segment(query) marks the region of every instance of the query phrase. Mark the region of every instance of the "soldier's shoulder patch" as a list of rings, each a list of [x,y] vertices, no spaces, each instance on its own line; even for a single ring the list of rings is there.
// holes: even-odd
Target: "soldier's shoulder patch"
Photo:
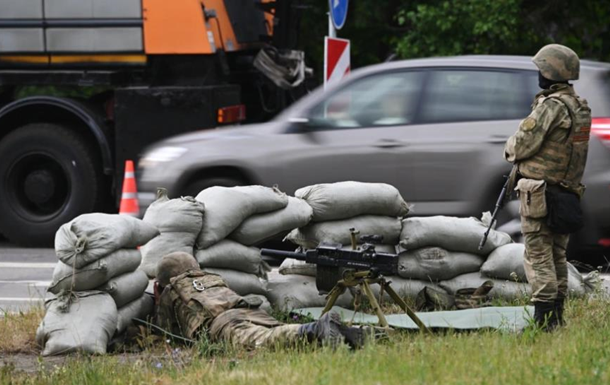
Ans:
[[[529,131],[536,127],[537,122],[535,118],[531,117],[526,117],[520,124],[520,129],[524,131]]]

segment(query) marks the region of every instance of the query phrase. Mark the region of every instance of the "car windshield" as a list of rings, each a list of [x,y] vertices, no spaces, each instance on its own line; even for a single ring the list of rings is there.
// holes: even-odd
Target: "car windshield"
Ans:
[[[380,74],[360,79],[350,84],[331,95],[324,101],[312,109],[309,118],[312,126],[319,128],[353,128],[396,125],[408,124],[412,122],[422,82],[423,76],[421,72],[400,72]]]

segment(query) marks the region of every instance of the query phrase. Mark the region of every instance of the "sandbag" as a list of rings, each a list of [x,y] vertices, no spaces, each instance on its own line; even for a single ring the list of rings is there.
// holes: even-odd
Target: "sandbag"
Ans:
[[[531,296],[531,288],[529,284],[525,283],[506,280],[499,280],[491,279],[494,283],[494,287],[489,293],[490,298],[497,299],[501,299],[509,301]],[[486,281],[490,279],[483,276],[478,272],[460,275],[450,280],[442,281],[438,284],[450,294],[454,295],[456,291],[460,289],[471,288],[476,288],[480,286]]]
[[[285,208],[275,211],[263,214],[254,215],[248,218],[229,235],[229,238],[244,245],[255,245],[279,235],[282,235],[293,229],[305,226],[310,222],[313,215],[312,208],[302,199],[292,197],[288,197],[288,204]]]
[[[295,191],[295,196],[304,200],[313,208],[313,221],[318,222],[345,219],[363,215],[369,215],[399,217],[404,217],[409,211],[409,207],[395,187],[385,183],[367,183],[350,181],[330,184],[320,184],[304,187]]]
[[[195,257],[202,268],[216,268],[234,270],[256,275],[260,277],[266,278],[267,272],[271,270],[270,266],[262,259],[259,248],[248,247],[231,240],[223,240],[207,249],[197,251]]]
[[[568,270],[568,295],[576,297],[583,297],[587,292],[586,284],[582,275],[571,263],[567,262]]]
[[[404,278],[428,281],[437,281],[450,279],[462,274],[478,271],[484,261],[483,257],[476,255],[467,253],[455,252],[450,252],[444,249],[437,247],[428,247],[399,253],[398,274]]]
[[[74,292],[75,297],[68,306],[63,298],[53,298],[46,301],[46,314],[36,333],[36,341],[42,348],[42,355],[46,356],[66,354],[74,352],[80,352],[96,354],[105,354],[109,340],[113,335],[117,326],[118,314],[115,303],[109,294],[99,291]]]
[[[206,210],[203,220],[203,227],[197,239],[197,248],[205,249],[222,240],[233,231],[247,218],[255,214],[260,214],[282,209],[288,205],[288,197],[278,189],[261,186],[251,186],[225,187],[215,186],[202,190],[195,199],[205,204]]]
[[[257,294],[266,295],[267,291],[267,281],[255,275],[233,270],[212,268],[205,268],[204,271],[220,275],[224,280],[229,288],[242,296],[250,294]]]
[[[140,248],[143,256],[143,260],[139,270],[144,271],[149,278],[155,278],[157,274],[157,265],[164,255],[174,252],[183,252],[194,256],[194,250],[193,246],[185,245],[183,238],[173,236],[177,233],[162,233],[146,244]]]
[[[270,302],[269,301],[264,295],[254,294],[248,294],[250,295],[245,295],[244,298],[249,299],[256,298],[256,299],[261,301],[263,303],[257,308],[259,309],[268,312],[266,313],[271,313],[273,309]]]
[[[408,279],[395,276],[391,276],[386,279],[391,282],[391,286],[402,299],[415,300],[420,292],[426,287],[432,288],[438,292],[444,292],[444,290],[437,284],[427,281]],[[380,285],[371,285],[371,288],[377,299],[379,299]],[[393,303],[391,298],[385,291],[384,293],[383,300],[388,302]],[[364,293],[362,298],[365,298]]]
[[[474,217],[464,218],[441,216],[432,217],[415,217],[407,218],[402,221],[402,231],[400,235],[400,245],[407,250],[411,250],[426,247],[440,247],[447,250],[474,254],[486,256],[498,247],[513,242],[508,234],[491,229],[487,241],[482,250],[478,250],[478,246],[487,228],[486,224]]]
[[[55,251],[58,258],[67,265],[75,267],[79,269],[119,249],[134,249],[145,244],[160,233],[153,225],[127,215],[119,215],[96,213],[91,214],[84,214],[61,226],[55,237]]]
[[[136,271],[118,276],[110,280],[99,288],[99,290],[106,292],[111,295],[111,296],[115,301],[117,308],[121,308],[128,303],[138,299],[143,294],[147,287],[149,282],[148,278],[144,272],[140,270],[136,270]]]
[[[141,294],[141,296],[118,309],[118,316],[116,329],[116,333],[119,334],[126,330],[131,323],[133,318],[144,319],[153,314],[154,304],[153,297],[147,294]]]
[[[131,272],[137,269],[141,262],[142,258],[139,250],[134,250],[125,249],[118,250],[92,263],[74,271],[74,274],[72,266],[67,265],[60,261],[56,266],[53,273],[53,280],[47,291],[57,295],[61,290],[69,290],[82,291],[94,289],[104,284],[111,279],[120,275]],[[74,275],[74,287],[71,288],[73,279]]]
[[[165,189],[157,189],[157,199],[149,206],[142,221],[152,224],[160,231],[160,235],[141,248],[143,260],[141,269],[151,278],[156,277],[156,267],[161,258],[167,254],[180,251],[192,254],[196,239],[202,228],[204,209],[204,204],[189,196],[169,200]]]
[[[360,236],[365,235],[379,235],[383,236],[383,244],[396,245],[401,231],[401,221],[397,218],[384,216],[365,215],[348,219],[317,223],[313,223],[300,229],[295,229],[288,234],[285,239],[290,241],[306,249],[316,248],[320,242],[338,243],[348,247],[351,244],[350,229],[355,228],[360,232]]]
[[[296,259],[286,258],[279,267],[278,272],[283,275],[302,275],[314,277],[316,276],[317,268],[315,264],[306,263],[305,261],[298,260]]]
[[[492,278],[515,281],[515,279],[520,282],[527,282],[527,278],[524,267],[524,261],[525,245],[520,243],[514,243],[501,246],[491,252],[484,264],[481,267],[481,272],[484,276]]]
[[[326,303],[325,295],[319,295],[316,286],[316,278],[300,275],[292,275],[286,276],[275,274],[270,277],[268,285],[268,292],[267,297],[273,307],[285,311],[293,309],[311,307],[324,307]],[[337,300],[336,305],[346,308],[352,308],[352,297],[349,291],[343,294]]]

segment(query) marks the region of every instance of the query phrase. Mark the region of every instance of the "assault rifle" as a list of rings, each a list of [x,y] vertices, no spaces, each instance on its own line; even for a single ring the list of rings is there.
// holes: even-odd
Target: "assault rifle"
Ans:
[[[327,294],[327,302],[322,314],[326,313],[332,308],[339,296],[345,292],[348,287],[359,287],[358,296],[356,302],[359,302],[360,293],[364,293],[378,316],[380,325],[387,328],[388,323],[370,286],[372,284],[380,284],[380,299],[385,291],[407,314],[418,326],[423,331],[430,332],[427,328],[390,285],[392,283],[386,280],[383,275],[396,275],[398,271],[398,255],[386,253],[377,253],[372,242],[380,243],[384,237],[375,235],[363,236],[359,239],[366,243],[360,247],[356,247],[355,236],[358,232],[350,228],[352,236],[352,250],[344,250],[341,245],[327,245],[323,244],[314,249],[303,252],[291,252],[262,248],[260,253],[264,256],[284,258],[292,258],[317,265],[316,284],[320,294]]]
[[[505,175],[506,180],[501,191],[496,203],[489,225],[485,233],[478,246],[478,250],[482,250],[487,240],[489,234],[493,226],[500,211],[504,206],[507,198],[511,195],[516,181],[517,173],[517,166],[515,165],[511,171],[509,175]]]

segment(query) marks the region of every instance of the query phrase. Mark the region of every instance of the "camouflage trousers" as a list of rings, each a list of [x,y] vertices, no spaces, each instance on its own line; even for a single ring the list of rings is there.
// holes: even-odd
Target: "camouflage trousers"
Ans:
[[[566,298],[568,291],[568,272],[566,256],[566,252],[569,239],[569,235],[557,234],[552,233],[545,222],[545,218],[536,219],[521,217],[522,230],[525,240],[525,257],[524,266],[527,277],[532,289],[532,302],[551,302],[558,298]]]
[[[298,333],[301,324],[283,324],[279,322],[262,310],[238,309],[232,309],[222,313],[212,321],[209,330],[211,338],[216,341],[227,341],[235,345],[239,345],[251,349],[260,347],[289,346],[295,345],[301,339]]]

